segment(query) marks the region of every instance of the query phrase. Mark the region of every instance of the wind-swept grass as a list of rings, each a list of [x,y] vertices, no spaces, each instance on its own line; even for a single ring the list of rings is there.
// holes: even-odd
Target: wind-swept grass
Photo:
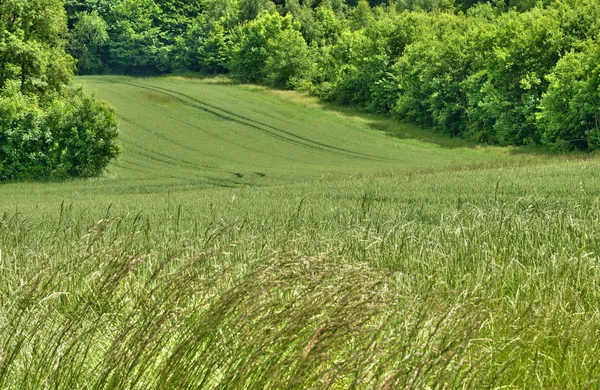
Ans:
[[[598,161],[584,160],[500,168],[487,168],[337,181],[334,185],[299,184],[285,187],[230,189],[145,200],[141,206],[125,199],[108,209],[65,205],[55,210],[10,212],[1,219],[3,251],[0,310],[1,387],[111,388],[120,387],[336,388],[453,387],[573,387],[596,386],[600,348],[598,244],[600,231]]]
[[[184,173],[200,174],[202,170],[173,164],[174,179],[160,163],[132,170],[124,162],[143,161],[128,142],[156,142],[126,138],[135,128],[124,125],[124,159],[111,169],[114,178],[88,182],[2,185],[0,221],[0,388],[106,389],[111,388],[379,388],[596,388],[600,377],[600,276],[598,249],[600,245],[600,163],[597,158],[504,158],[502,153],[482,150],[448,149],[374,136],[393,149],[376,152],[394,159],[393,148],[415,147],[415,165],[397,163],[395,171],[384,162],[353,173],[352,165],[334,168],[336,164],[353,158],[334,156],[322,166],[332,180],[301,173],[305,165],[274,166],[284,177],[261,184],[260,177],[230,188],[195,184]],[[295,107],[268,92],[212,83],[224,92],[249,96],[270,96],[263,105]],[[170,110],[180,104],[153,91],[150,99]],[[306,107],[328,121],[352,119]],[[370,134],[364,123],[350,125],[350,134]],[[225,174],[221,160],[215,159],[215,178]],[[471,155],[468,165],[442,159],[454,154],[456,161]],[[114,84],[115,94],[135,86]],[[192,144],[192,138],[181,138],[181,145]],[[134,81],[151,85],[167,81]],[[123,110],[122,118],[138,114]],[[370,149],[347,148],[363,154]]]

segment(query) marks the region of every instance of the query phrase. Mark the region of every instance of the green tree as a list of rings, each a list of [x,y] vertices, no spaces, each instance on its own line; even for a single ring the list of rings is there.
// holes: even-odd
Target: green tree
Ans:
[[[5,180],[30,179],[49,177],[51,173],[51,162],[47,151],[52,147],[53,139],[51,132],[44,128],[43,123],[44,111],[39,107],[37,97],[33,95],[23,95],[14,85],[4,89],[0,97],[0,181]]]
[[[61,1],[49,0],[2,0],[0,10],[0,180],[39,179],[53,177],[93,176],[101,173],[107,165],[119,152],[116,140],[118,129],[112,108],[80,90],[73,90],[70,86],[74,68],[74,59],[65,52],[67,18]]]
[[[292,88],[307,77],[310,71],[312,64],[310,53],[307,45],[300,32],[294,29],[285,29],[268,41],[268,56],[265,65],[265,81],[271,85],[278,88]]]
[[[550,84],[547,92],[541,102],[541,111],[537,118],[542,134],[543,143],[551,148],[563,150],[582,149],[599,149],[600,141],[600,46],[596,41],[587,41],[583,46],[581,51],[571,51],[561,58],[552,72],[547,78]]]
[[[117,144],[118,126],[114,116],[114,109],[81,90],[68,90],[42,102],[36,95],[23,95],[17,88],[7,88],[0,97],[0,180],[42,179],[76,177],[90,177],[100,175],[110,161],[120,153],[120,148]]]
[[[203,19],[196,18],[195,23],[197,27],[198,21],[206,23],[217,22],[221,23],[227,30],[232,29],[240,22],[240,8],[238,0],[205,0],[202,4],[203,13],[202,14]]]
[[[334,10],[328,4],[324,4],[317,7],[314,11],[315,35],[315,42],[320,46],[332,45],[336,44],[342,33],[346,28],[344,21],[340,19]]]
[[[394,5],[398,11],[419,11],[436,12],[440,12],[453,11],[455,5],[454,0],[395,0]]]
[[[70,40],[69,45],[69,51],[77,60],[77,68],[79,74],[85,74],[102,73],[104,66],[103,57],[105,57],[109,42],[108,27],[105,21],[95,10],[90,13],[84,12],[75,24],[69,35]]]
[[[110,54],[109,66],[118,73],[151,74],[170,70],[169,47],[165,46],[160,38],[160,29],[155,22],[161,10],[153,0],[120,0],[113,8],[113,16],[115,22],[111,29]]]
[[[74,62],[71,57],[64,54],[66,30],[66,16],[61,0],[2,0],[0,11],[0,90],[9,80],[19,80],[21,92],[44,92],[48,90],[59,91],[73,74]]]
[[[200,68],[215,73],[220,72],[224,72],[229,59],[230,43],[228,32],[225,29],[222,24],[217,22],[218,23],[213,23],[205,24],[208,31],[203,31],[201,35],[197,37],[197,56]]]
[[[551,72],[565,47],[564,37],[554,11],[537,8],[527,13],[508,12],[499,17],[495,24],[497,33],[494,41],[486,45],[493,48],[487,56],[482,56],[478,72],[472,72],[477,79],[471,81],[468,92],[470,103],[470,125],[475,132],[484,132],[490,135],[493,140],[505,145],[540,142],[540,134],[537,129],[536,118],[542,96],[548,86],[545,76]]]
[[[116,158],[120,154],[121,148],[116,142],[119,131],[114,109],[106,103],[99,101],[81,89],[76,90],[70,90],[60,99],[56,99],[47,107],[44,122],[44,128],[51,133],[53,140],[52,149],[45,153],[50,157],[52,170],[50,176],[59,177],[92,177],[100,175],[112,159]]]
[[[280,33],[284,30],[293,29],[293,20],[291,14],[284,17],[275,12],[264,12],[256,19],[241,25],[232,33],[232,48],[229,67],[235,77],[243,81],[250,82],[261,82],[265,80],[266,74],[265,66],[269,56],[269,42],[277,38]]]
[[[306,42],[309,44],[316,42],[319,37],[320,32],[316,22],[314,12],[310,1],[303,1],[301,5],[298,0],[286,0],[285,4],[282,11],[282,15],[291,14],[294,20],[300,24],[300,30]]]
[[[461,135],[465,125],[466,97],[461,87],[461,83],[469,75],[471,68],[470,59],[468,55],[470,51],[469,22],[466,18],[448,14],[429,18],[427,28],[422,28],[422,34],[416,41],[406,48],[404,55],[399,59],[394,68],[400,87],[399,99],[394,110],[398,117],[416,122],[423,125],[433,126],[452,135]]]
[[[243,21],[247,21],[255,19],[261,12],[266,11],[275,11],[275,5],[272,1],[268,0],[239,0],[240,19]]]
[[[368,27],[372,23],[374,19],[372,11],[370,6],[367,0],[359,0],[357,5],[350,13],[349,20],[350,18],[350,27],[356,30]]]
[[[77,22],[81,15],[88,14],[95,12],[101,17],[106,20],[106,19],[111,13],[112,8],[116,2],[116,0],[64,0],[64,7],[67,13],[69,30],[71,30]]]

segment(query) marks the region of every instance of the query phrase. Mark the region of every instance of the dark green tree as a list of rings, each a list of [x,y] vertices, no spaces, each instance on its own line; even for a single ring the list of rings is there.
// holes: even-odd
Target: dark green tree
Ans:
[[[67,33],[66,22],[66,15],[61,0],[2,0],[0,10],[0,89],[4,87],[8,81],[19,81],[21,92],[35,92],[58,91],[71,79],[74,69],[74,62],[72,58],[64,54],[65,38]]]
[[[308,77],[312,65],[312,61],[308,47],[301,34],[297,29],[285,29],[268,41],[268,56],[265,65],[265,81],[272,86],[279,88],[292,88]]]
[[[278,38],[282,31],[294,28],[293,20],[291,14],[284,17],[275,12],[263,12],[257,19],[240,25],[235,31],[232,36],[232,44],[231,59],[229,65],[234,77],[246,82],[261,82],[265,80],[266,74],[265,66],[270,54],[269,43]]]
[[[541,102],[541,111],[537,118],[542,134],[543,143],[551,148],[563,150],[582,149],[598,149],[600,144],[600,46],[595,40],[583,43],[580,51],[571,51],[561,58],[552,72],[547,78],[550,84],[547,92]]]
[[[351,11],[349,16],[350,22],[350,27],[356,30],[368,27],[372,23],[374,19],[372,11],[370,6],[367,0],[359,0],[357,6]]]
[[[78,20],[70,31],[69,38],[69,51],[77,60],[77,69],[79,74],[94,74],[102,73],[104,68],[104,61],[106,57],[109,41],[108,28],[107,24],[97,11],[92,11],[91,13],[85,12],[79,16]]]

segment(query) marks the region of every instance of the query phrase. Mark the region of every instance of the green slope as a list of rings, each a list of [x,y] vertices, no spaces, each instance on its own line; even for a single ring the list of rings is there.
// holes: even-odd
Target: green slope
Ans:
[[[248,185],[268,185],[309,180],[329,180],[333,178],[448,167],[482,162],[507,157],[484,149],[446,149],[430,143],[395,138],[370,128],[365,122],[316,107],[295,103],[256,87],[230,85],[171,77],[144,79],[121,77],[81,77],[77,80],[116,107],[122,130],[121,137],[124,153],[110,168],[102,180],[82,181],[70,183],[35,185],[21,184],[4,186],[5,198],[26,199],[96,198],[99,193],[107,196],[146,193],[159,193],[217,187],[234,187]]]

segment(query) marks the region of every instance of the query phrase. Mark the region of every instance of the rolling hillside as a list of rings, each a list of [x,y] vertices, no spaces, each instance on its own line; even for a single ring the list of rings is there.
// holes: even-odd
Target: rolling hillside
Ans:
[[[12,183],[0,185],[0,388],[188,389],[375,388],[582,388],[598,386],[600,346],[600,160],[592,155],[537,157],[513,154],[507,149],[439,145],[382,133],[433,136],[384,119],[327,109],[304,97],[247,86],[174,78],[79,77],[80,81],[116,106],[122,127],[123,156],[100,179],[41,183]]]
[[[374,131],[360,121],[342,117],[334,113],[289,102],[267,93],[261,88],[241,88],[237,86],[174,78],[145,79],[92,77],[81,79],[88,89],[96,90],[100,98],[106,99],[116,106],[122,126],[122,141],[125,146],[124,157],[110,172],[120,178],[143,180],[168,180],[175,184],[196,184],[228,186],[321,178],[325,175],[346,176],[367,173],[401,171],[443,167],[484,161],[489,158],[483,153],[458,153],[434,147],[427,143],[402,142]]]
[[[107,196],[146,193],[158,193],[218,187],[261,186],[311,180],[325,180],[378,173],[383,174],[460,166],[508,158],[505,154],[483,149],[448,149],[429,143],[395,138],[375,130],[359,118],[353,118],[312,105],[303,105],[270,93],[263,88],[238,86],[171,77],[148,79],[112,77],[81,77],[77,80],[116,107],[122,131],[120,138],[124,151],[120,159],[112,165],[103,179],[54,185],[34,186],[19,184],[5,186],[6,195],[23,200],[38,194],[46,199],[60,200],[64,194],[85,198],[100,191]]]

